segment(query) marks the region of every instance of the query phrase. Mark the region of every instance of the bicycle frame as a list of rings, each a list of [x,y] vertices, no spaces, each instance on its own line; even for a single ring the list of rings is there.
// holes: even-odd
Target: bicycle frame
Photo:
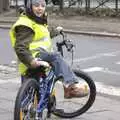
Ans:
[[[37,113],[36,116],[37,118],[40,115],[42,115],[42,111],[43,113],[44,109],[48,109],[48,112],[50,112],[51,112],[51,110],[49,111],[49,110],[48,106],[50,101],[49,102],[50,95],[52,95],[54,88],[54,87],[56,80],[60,79],[56,77],[52,68],[51,66],[47,72],[46,73],[45,67],[43,67],[43,71],[40,71],[39,68],[35,71],[33,71],[30,72],[30,71],[27,72],[29,77],[29,72],[30,74],[30,76],[35,75],[35,79],[36,77],[38,78],[37,81],[39,85],[39,96],[40,98],[38,102],[36,113]],[[73,47],[73,46],[74,45],[69,43],[71,42],[66,40],[66,35],[65,37],[64,33],[61,33],[61,34],[63,37],[63,41],[58,43],[58,42],[56,43],[58,50],[63,57],[63,50],[62,46],[66,46],[67,50],[70,52]],[[23,104],[22,105],[23,107],[25,103],[26,105],[27,99],[28,97],[29,99],[29,95],[27,96],[26,96],[25,100],[22,101]],[[33,95],[30,101],[31,101],[35,98],[34,97]],[[33,72],[34,73],[30,73],[32,72]]]
[[[79,108],[69,112],[66,111],[66,108],[59,108],[59,106],[60,105],[56,106],[56,103],[59,104],[56,100],[55,89],[55,82],[64,78],[61,76],[57,76],[54,72],[54,68],[53,70],[52,66],[47,65],[47,66],[42,65],[34,69],[29,68],[26,72],[26,78],[23,78],[27,81],[26,82],[24,81],[22,86],[20,88],[16,98],[15,105],[14,116],[14,120],[30,120],[31,118],[35,120],[39,120],[49,118],[51,117],[51,114],[64,118],[72,118],[80,115],[87,111],[92,105],[95,99],[96,93],[96,88],[94,82],[88,75],[81,71],[76,69],[74,70],[73,71],[77,77],[84,80],[88,85],[90,91],[88,92],[90,93],[88,97],[86,98],[90,97],[84,102],[86,103],[81,106],[81,103]],[[63,36],[63,40],[60,42],[58,42],[56,43],[57,49],[61,54],[64,58],[63,53],[63,47],[65,46],[68,52],[71,52],[73,55],[74,47],[74,46],[70,40],[66,38],[66,36],[62,31],[61,34]],[[45,111],[47,108],[47,112]]]
[[[40,76],[39,83],[39,89],[40,87],[39,91],[40,97],[39,103],[37,108],[37,112],[40,113],[42,113],[43,110],[48,107],[48,100],[50,95],[52,94],[55,81],[55,76],[53,71],[52,68],[51,68],[46,78],[45,79],[41,77]]]
[[[45,78],[45,79],[41,77],[40,76],[39,82],[39,86],[40,90],[39,88],[40,100],[37,108],[37,112],[40,113],[42,113],[43,110],[49,106],[47,106],[49,101],[49,99],[48,101],[50,95],[52,94],[54,86],[56,79],[55,79],[56,77],[53,70],[51,69],[53,68],[51,68],[48,74]],[[72,48],[74,47],[72,43],[71,45],[71,41],[68,41],[66,36],[62,31],[61,34],[63,37],[63,41],[58,43],[57,41],[56,45],[58,49],[58,50],[63,57],[63,48],[61,47],[65,46],[66,46],[66,47],[69,52],[72,51],[73,53]]]

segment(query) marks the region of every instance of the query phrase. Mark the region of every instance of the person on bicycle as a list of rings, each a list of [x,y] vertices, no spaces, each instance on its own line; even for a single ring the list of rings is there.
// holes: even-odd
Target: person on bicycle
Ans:
[[[89,93],[86,93],[86,88],[78,83],[74,76],[74,74],[70,68],[63,59],[61,55],[57,53],[54,53],[52,47],[51,38],[55,37],[62,29],[62,27],[58,27],[55,29],[53,29],[50,31],[48,26],[46,8],[46,4],[45,0],[25,0],[25,11],[21,14],[19,18],[16,22],[12,27],[10,31],[11,42],[14,49],[19,60],[19,69],[21,76],[22,80],[25,80],[26,76],[26,72],[27,68],[36,68],[41,65],[41,61],[39,61],[36,59],[35,58],[38,53],[41,60],[46,61],[51,64],[57,77],[62,76],[64,81],[63,80],[64,90],[64,98],[81,97],[86,95]]]

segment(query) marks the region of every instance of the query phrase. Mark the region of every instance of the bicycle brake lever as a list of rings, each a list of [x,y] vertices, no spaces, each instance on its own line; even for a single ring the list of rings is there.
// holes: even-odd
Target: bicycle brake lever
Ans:
[[[74,46],[72,42],[73,41],[67,40],[65,41],[65,45],[68,51],[72,51]]]

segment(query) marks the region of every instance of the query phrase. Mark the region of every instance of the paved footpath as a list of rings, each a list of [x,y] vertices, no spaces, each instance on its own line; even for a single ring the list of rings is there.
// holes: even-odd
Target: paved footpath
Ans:
[[[65,16],[53,14],[48,16],[48,21],[49,25],[56,26],[61,26],[65,29],[64,30],[70,33],[74,33],[88,35],[94,35],[105,36],[116,37],[120,37],[120,23],[119,18],[99,18],[87,16]],[[16,12],[15,10],[11,10],[11,11],[0,15],[0,28],[7,28],[9,29],[13,23],[17,20],[18,17],[16,17]]]
[[[49,16],[49,24],[51,24],[55,26],[59,26],[57,25],[63,26],[66,31],[71,32],[82,34],[97,35],[108,36],[119,37],[120,29],[119,19],[102,19],[94,18],[88,17],[90,18],[84,17],[65,17],[67,18],[53,16]],[[76,118],[73,118],[73,120],[117,120],[120,118],[120,101],[119,99],[111,98],[110,97],[97,94],[97,96],[94,105],[84,114]],[[3,74],[6,74],[3,78],[1,73],[0,76],[0,118],[3,120],[13,120],[14,101],[15,101],[16,94],[20,85],[20,81],[19,77],[11,74],[11,76],[12,77],[6,77],[7,75],[10,76],[6,73]],[[8,14],[0,15],[0,28],[7,28],[9,29],[13,23],[14,23],[17,18],[17,17],[10,16],[11,12],[10,14],[6,13]],[[63,119],[52,116],[51,120],[63,120]]]
[[[76,118],[71,119],[74,120],[104,120],[118,120],[119,117],[120,119],[120,101],[113,98],[113,99],[103,96],[97,94],[97,96],[95,102],[91,108],[84,114]],[[19,77],[15,77],[15,78],[8,79],[4,80],[5,79],[0,79],[0,118],[2,118],[2,120],[13,120],[14,103],[17,91],[20,86],[20,81]],[[54,116],[52,116],[51,120],[65,120]]]
[[[17,92],[20,86],[20,78],[15,67],[16,66],[6,67],[8,66],[4,67],[0,69],[0,118],[2,118],[2,120],[13,120],[13,117],[14,105]],[[71,119],[74,120],[102,120],[118,120],[119,117],[120,119],[120,97],[117,98],[113,96],[113,97],[108,96],[104,96],[97,93],[96,99],[95,102],[91,108],[84,114],[76,118]],[[51,120],[65,120],[54,116],[52,116]],[[97,91],[99,91],[98,89],[97,87]]]

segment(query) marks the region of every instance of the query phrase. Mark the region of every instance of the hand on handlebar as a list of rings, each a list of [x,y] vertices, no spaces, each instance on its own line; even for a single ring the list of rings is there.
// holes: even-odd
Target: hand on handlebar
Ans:
[[[56,28],[57,32],[60,33],[63,31],[63,27],[59,26],[57,27]]]
[[[33,59],[30,64],[31,64],[32,69],[33,68],[36,68],[40,66],[49,67],[50,66],[48,62],[36,59]]]

